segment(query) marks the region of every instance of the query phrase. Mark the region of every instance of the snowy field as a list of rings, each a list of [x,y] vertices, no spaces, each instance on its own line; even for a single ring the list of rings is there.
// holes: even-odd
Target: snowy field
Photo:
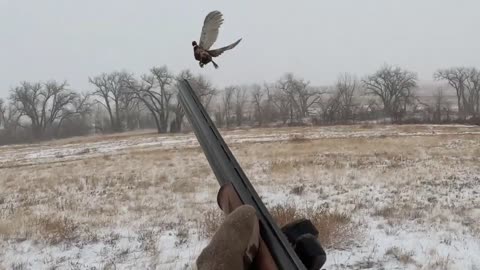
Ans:
[[[388,126],[367,126],[351,126],[238,130],[221,132],[255,187],[279,222],[306,215],[314,220],[321,233],[320,239],[327,248],[326,269],[480,269],[480,127],[455,125],[447,126],[423,125]],[[192,269],[192,264],[221,219],[216,203],[217,183],[193,134],[159,135],[147,131],[127,134],[66,139],[31,145],[0,146],[0,269]]]

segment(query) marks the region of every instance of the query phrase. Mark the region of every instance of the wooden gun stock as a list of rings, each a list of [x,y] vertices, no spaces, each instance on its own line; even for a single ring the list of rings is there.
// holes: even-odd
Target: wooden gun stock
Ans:
[[[224,184],[220,189],[218,194],[217,201],[219,205],[223,212],[227,215],[243,204],[231,184]],[[265,243],[260,237],[259,247],[253,264],[254,269],[269,270],[276,270],[278,269],[268,248]]]

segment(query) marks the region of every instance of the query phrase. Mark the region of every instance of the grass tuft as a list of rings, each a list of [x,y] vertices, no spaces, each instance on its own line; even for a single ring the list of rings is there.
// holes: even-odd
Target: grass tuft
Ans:
[[[358,235],[358,227],[355,226],[349,215],[335,211],[331,211],[320,208],[310,208],[300,209],[293,205],[285,204],[272,207],[270,211],[273,217],[281,227],[300,218],[307,218],[313,223],[319,232],[319,240],[323,247],[329,249],[343,249],[351,245],[355,239],[355,236]]]

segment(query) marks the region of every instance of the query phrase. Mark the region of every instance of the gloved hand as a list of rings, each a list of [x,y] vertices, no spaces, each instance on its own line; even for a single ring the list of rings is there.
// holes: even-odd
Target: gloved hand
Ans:
[[[255,269],[272,270],[278,269],[274,260],[263,240],[261,240],[259,230],[259,221],[256,215],[256,210],[251,206],[242,204],[231,184],[226,184],[221,187],[217,197],[217,201],[223,212],[228,214],[225,220],[215,233],[210,243],[201,253],[196,262],[198,270],[247,270],[253,261]],[[300,219],[283,226],[282,230],[293,245],[295,251],[307,268],[308,269],[319,270],[326,260],[326,255],[317,238],[318,232],[314,225],[308,220],[304,219]]]
[[[258,250],[260,237],[259,232],[259,222],[253,207],[246,205],[242,205],[229,214],[214,235],[208,246],[204,248],[196,261],[198,270],[245,270],[249,267],[256,255]]]

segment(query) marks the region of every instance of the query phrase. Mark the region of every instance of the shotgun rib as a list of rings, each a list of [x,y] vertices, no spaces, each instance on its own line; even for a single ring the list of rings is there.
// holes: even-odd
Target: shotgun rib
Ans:
[[[231,184],[235,190],[242,203],[250,205],[256,209],[258,218],[260,223],[260,234],[276,264],[278,269],[293,270],[307,270],[283,233],[271,216],[265,206],[220,134],[187,80],[179,80],[178,84],[180,101],[191,124],[195,134],[220,185]]]

